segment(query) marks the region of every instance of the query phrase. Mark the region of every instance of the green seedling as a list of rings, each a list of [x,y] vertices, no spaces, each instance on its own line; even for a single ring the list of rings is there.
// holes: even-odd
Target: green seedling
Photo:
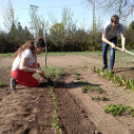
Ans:
[[[116,116],[121,114],[123,110],[123,106],[120,104],[117,105],[113,104],[109,104],[105,107],[107,108],[104,108],[104,110],[106,113],[110,113],[112,115]]]
[[[6,82],[0,81],[0,87],[4,87],[8,85],[5,83]]]
[[[76,85],[79,84],[86,85],[90,84],[87,82],[79,81],[75,82],[73,81],[70,83],[72,83]]]
[[[77,76],[79,76],[81,75],[77,72],[72,73]]]
[[[116,86],[120,86],[123,85],[122,80],[117,74],[114,74],[112,80],[112,82],[114,82]]]
[[[101,69],[99,73],[101,76],[105,76],[105,73],[103,69],[102,70]]]
[[[96,97],[92,97],[92,100],[99,101],[100,99],[100,97],[98,96]]]
[[[53,81],[53,86],[56,86],[58,84],[55,78]]]
[[[132,111],[131,114],[132,117],[134,117],[134,111]]]
[[[125,85],[128,80],[125,76],[122,76],[121,80],[124,85]]]
[[[100,74],[100,69],[99,70],[98,68],[97,73]]]
[[[96,97],[92,97],[92,100],[99,101],[99,100],[106,101],[110,101],[110,98],[106,98],[105,96],[100,97],[98,96]]]
[[[89,85],[84,85],[86,86],[82,87],[82,93],[86,93],[88,91],[94,91],[93,87],[92,87]]]
[[[100,93],[106,92],[98,86],[97,86],[93,88],[95,89],[93,90],[95,90],[99,93],[102,94]]]
[[[109,72],[107,74],[107,79],[110,80],[113,78],[113,71]]]
[[[95,72],[96,72],[96,67],[94,66],[92,70]]]
[[[74,76],[73,78],[77,80],[79,80],[84,79],[82,77],[78,76]]]
[[[129,83],[129,85],[132,90],[133,93],[134,91],[134,79],[132,79]]]
[[[108,104],[104,109],[104,110],[106,113],[110,113],[110,114],[115,116],[123,114],[128,114],[132,116],[133,118],[134,114],[134,111],[131,106],[123,106],[120,104],[115,105],[117,104]]]

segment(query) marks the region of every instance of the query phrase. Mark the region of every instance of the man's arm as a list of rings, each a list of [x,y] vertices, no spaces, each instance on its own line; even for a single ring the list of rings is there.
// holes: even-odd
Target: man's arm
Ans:
[[[116,48],[115,44],[111,42],[106,39],[106,35],[104,34],[102,34],[102,41],[110,45],[111,46],[113,46],[111,47],[115,49]]]
[[[122,47],[122,51],[125,51],[125,46],[126,40],[124,34],[121,34],[121,41]]]

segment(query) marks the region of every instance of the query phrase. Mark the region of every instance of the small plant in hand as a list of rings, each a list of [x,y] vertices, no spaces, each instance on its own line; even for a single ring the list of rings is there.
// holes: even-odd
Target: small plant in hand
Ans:
[[[104,96],[101,97],[97,96],[98,97],[92,97],[92,100],[98,101],[102,100],[100,101],[110,101],[112,99],[108,98],[107,98]]]
[[[104,110],[106,113],[110,113],[110,114],[115,116],[119,115],[128,114],[132,116],[133,118],[134,116],[134,111],[131,106],[123,106],[120,104],[115,105],[117,104],[108,104],[104,109]]]
[[[5,83],[6,82],[0,81],[0,87],[4,87],[8,85]]]

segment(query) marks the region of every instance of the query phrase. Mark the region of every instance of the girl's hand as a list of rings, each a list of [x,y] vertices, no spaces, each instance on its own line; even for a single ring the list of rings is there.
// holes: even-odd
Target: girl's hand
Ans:
[[[39,69],[36,70],[36,71],[39,75],[43,75],[43,71]]]

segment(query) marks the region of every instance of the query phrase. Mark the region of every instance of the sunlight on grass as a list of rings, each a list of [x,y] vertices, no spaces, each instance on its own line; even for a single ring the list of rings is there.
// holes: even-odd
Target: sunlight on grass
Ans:
[[[46,67],[48,68],[43,67],[42,69],[45,74],[46,75],[52,79],[57,79],[61,78],[61,76],[63,72],[62,68],[60,67],[56,67],[52,66],[54,67]]]
[[[102,51],[86,51],[84,52],[49,52],[48,51],[47,56],[58,56],[73,55],[83,55],[88,56],[89,55],[93,57],[91,58],[99,58],[96,56],[100,55],[98,56],[102,56]],[[116,51],[116,57],[117,61],[119,59],[124,59],[125,57],[125,60],[130,61],[134,61],[134,56],[120,51]],[[4,54],[0,54],[0,57],[13,57],[14,53],[6,53]],[[45,52],[40,55],[38,56],[45,56]],[[110,51],[108,51],[108,57],[110,55]],[[134,50],[131,50],[131,52],[134,52]]]

